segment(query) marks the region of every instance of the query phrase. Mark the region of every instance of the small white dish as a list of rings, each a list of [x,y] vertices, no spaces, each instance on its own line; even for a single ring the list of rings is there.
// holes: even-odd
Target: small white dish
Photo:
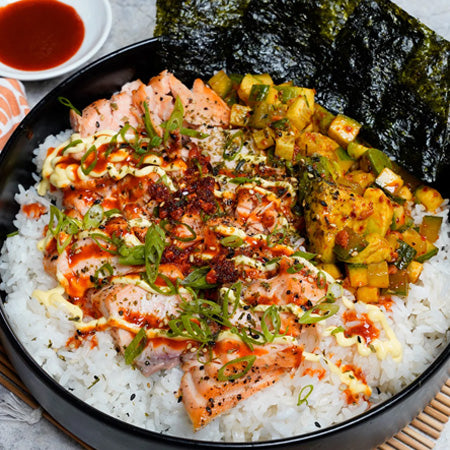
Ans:
[[[85,33],[82,45],[72,57],[63,63],[50,69],[34,71],[22,70],[15,69],[0,62],[0,75],[6,77],[13,78],[25,81],[40,80],[53,78],[74,70],[86,62],[101,48],[110,32],[112,23],[112,14],[111,7],[108,0],[57,0],[63,3],[73,7],[77,12],[84,23]],[[0,7],[2,7],[20,0],[0,0]]]

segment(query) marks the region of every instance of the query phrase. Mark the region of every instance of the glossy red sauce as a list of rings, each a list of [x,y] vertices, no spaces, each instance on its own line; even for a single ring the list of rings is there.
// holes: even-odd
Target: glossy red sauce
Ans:
[[[163,325],[163,321],[157,316],[152,314],[148,314],[142,313],[135,311],[123,311],[121,315],[123,319],[130,323],[136,324],[140,327],[153,328],[159,328]]]
[[[0,8],[0,61],[8,66],[22,70],[43,70],[55,67],[70,59],[79,49],[83,41],[85,33],[84,23],[73,7],[54,0],[22,0]]]
[[[358,317],[355,311],[345,311],[343,317],[345,322],[359,321],[359,324],[346,328],[345,333],[345,337],[350,337],[356,335],[358,335],[365,340],[366,344],[368,344],[379,337],[380,332],[379,330],[368,317],[366,313]]]
[[[47,208],[41,204],[36,202],[36,203],[27,204],[22,206],[22,210],[29,218],[33,218],[37,219],[47,212]]]

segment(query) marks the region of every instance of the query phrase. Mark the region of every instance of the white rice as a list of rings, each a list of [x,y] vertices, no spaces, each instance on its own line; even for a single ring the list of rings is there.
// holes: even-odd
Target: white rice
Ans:
[[[67,349],[66,343],[76,330],[62,310],[43,306],[31,296],[33,289],[49,289],[56,286],[56,281],[43,270],[42,257],[36,246],[49,219],[48,212],[36,221],[19,212],[13,224],[19,229],[19,234],[6,240],[0,256],[1,288],[8,294],[5,308],[11,324],[19,339],[39,365],[64,387],[90,405],[122,420],[150,430],[202,440],[247,441],[267,440],[302,434],[340,422],[365,411],[370,405],[364,400],[355,405],[348,405],[338,376],[328,373],[320,382],[316,376],[303,375],[305,364],[292,376],[286,376],[269,388],[257,393],[194,434],[182,403],[178,403],[177,396],[182,371],[178,368],[155,374],[148,378],[125,364],[122,356],[116,354],[112,337],[106,332],[97,332],[98,347],[87,341],[77,350]],[[445,347],[449,340],[450,309],[447,304],[448,292],[446,285],[450,275],[450,227],[448,223],[448,203],[439,214],[444,218],[441,235],[436,244],[440,253],[425,264],[419,283],[411,286],[407,300],[395,297],[391,313],[387,313],[389,321],[403,347],[402,363],[395,363],[390,356],[380,362],[374,353],[367,358],[334,345],[334,337],[324,338],[323,342],[335,356],[362,368],[373,391],[370,401],[372,405],[385,400],[412,382],[436,357]],[[57,145],[67,139],[69,131],[46,140],[36,152],[35,162],[39,172],[48,147]],[[15,200],[21,205],[37,202],[48,205],[49,201],[39,196],[34,186],[26,191],[21,186]],[[299,392],[306,384],[315,386],[307,402],[297,406]],[[420,204],[414,207],[413,217],[419,224],[426,211]],[[311,335],[311,342],[305,344],[307,348],[317,344]]]

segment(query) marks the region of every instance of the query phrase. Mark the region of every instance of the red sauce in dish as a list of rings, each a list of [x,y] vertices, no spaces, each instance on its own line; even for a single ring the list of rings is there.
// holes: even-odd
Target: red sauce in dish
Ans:
[[[0,61],[4,64],[19,70],[43,70],[55,67],[70,59],[79,49],[83,41],[85,33],[84,23],[74,8],[55,0],[22,0],[0,8]]]

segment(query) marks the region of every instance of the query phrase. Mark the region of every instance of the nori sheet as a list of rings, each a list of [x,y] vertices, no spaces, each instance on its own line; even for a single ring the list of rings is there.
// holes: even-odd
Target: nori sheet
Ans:
[[[217,70],[242,73],[270,73],[277,82],[293,80],[300,85],[317,89],[317,101],[335,113],[343,113],[358,120],[364,125],[362,135],[372,145],[385,151],[416,176],[449,195],[450,189],[446,176],[450,169],[450,148],[449,139],[450,43],[388,0],[214,0],[157,0],[158,14],[155,35],[163,36],[166,66],[187,83],[197,76],[208,78]]]

